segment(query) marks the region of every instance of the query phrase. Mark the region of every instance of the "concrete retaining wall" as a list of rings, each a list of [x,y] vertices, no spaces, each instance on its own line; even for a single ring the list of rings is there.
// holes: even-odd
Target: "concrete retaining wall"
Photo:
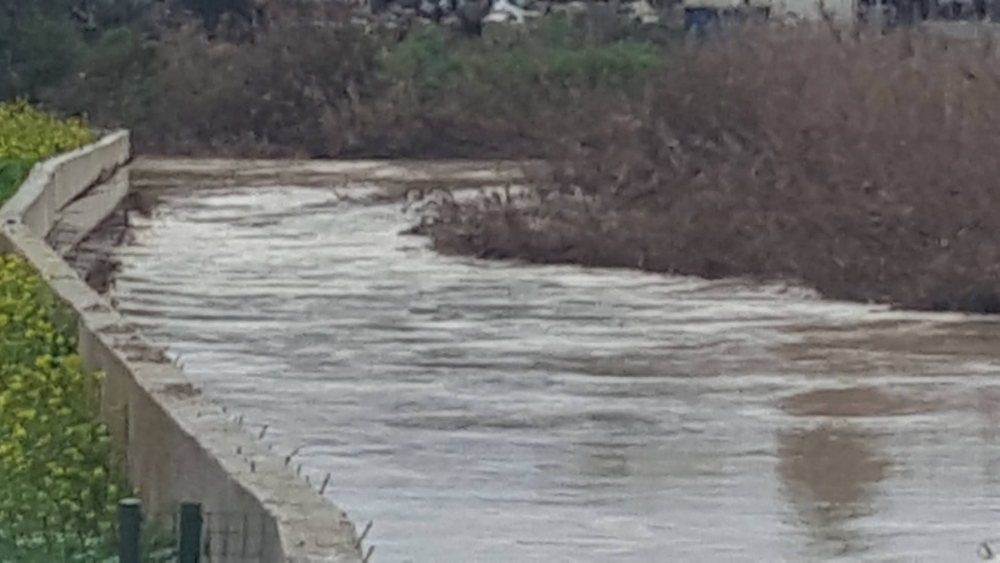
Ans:
[[[247,515],[250,529],[240,530],[241,518],[235,518],[233,545],[263,546],[265,563],[360,563],[362,559],[355,529],[345,515],[327,502],[251,436],[232,422],[221,406],[202,398],[201,391],[94,291],[44,241],[65,206],[123,166],[130,158],[129,133],[123,131],[109,134],[96,143],[37,164],[20,190],[0,211],[0,252],[16,252],[29,260],[49,286],[79,317],[79,351],[86,368],[105,372],[100,409],[123,456],[127,474],[149,513],[165,513],[183,501],[199,501],[208,512]],[[105,216],[119,203],[109,199]]]

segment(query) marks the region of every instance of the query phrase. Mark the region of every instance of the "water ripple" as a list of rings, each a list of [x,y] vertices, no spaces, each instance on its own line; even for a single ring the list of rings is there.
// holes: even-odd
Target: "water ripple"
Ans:
[[[616,271],[483,262],[435,255],[421,238],[398,235],[409,221],[395,206],[347,205],[328,189],[246,188],[167,197],[158,216],[137,226],[137,243],[119,250],[125,266],[115,291],[125,314],[180,358],[190,376],[252,424],[270,426],[267,438],[282,453],[302,446],[296,460],[316,483],[327,471],[335,475],[326,493],[358,522],[373,520],[377,561],[430,563],[505,562],[807,561],[971,560],[979,542],[996,535],[996,508],[990,496],[1000,482],[1000,385],[996,384],[995,325],[951,315],[913,315],[877,307],[823,302],[807,291]]]

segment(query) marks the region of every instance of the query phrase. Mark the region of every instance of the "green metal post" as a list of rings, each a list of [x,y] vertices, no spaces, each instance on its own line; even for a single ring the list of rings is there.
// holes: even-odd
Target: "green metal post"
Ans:
[[[200,563],[201,534],[203,522],[202,505],[198,503],[182,503],[180,510],[179,549],[179,563]]]
[[[137,499],[131,498],[120,501],[118,511],[119,537],[119,563],[140,563],[141,513],[141,502]]]

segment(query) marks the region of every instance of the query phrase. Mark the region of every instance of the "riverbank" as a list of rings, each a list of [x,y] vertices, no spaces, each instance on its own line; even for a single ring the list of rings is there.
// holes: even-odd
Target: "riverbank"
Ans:
[[[269,6],[268,25],[253,31],[253,40],[210,36],[191,22],[134,26],[122,37],[120,73],[84,72],[38,95],[51,106],[132,128],[138,149],[145,154],[290,158],[545,159],[551,172],[528,177],[543,197],[538,205],[525,206],[491,198],[432,208],[422,229],[441,251],[489,257],[629,268],[703,276],[783,280],[815,288],[829,298],[884,303],[915,309],[1000,312],[999,229],[987,211],[997,196],[994,190],[997,113],[993,107],[1000,70],[988,46],[921,29],[880,34],[819,24],[752,26],[693,48],[670,26],[650,26],[593,12],[544,18],[517,26],[488,26],[483,38],[466,39],[436,25],[389,28],[356,25],[348,13],[295,2],[285,7]]]
[[[551,171],[534,179],[540,195],[529,203],[492,198],[429,208],[430,221],[423,228],[440,251],[486,257],[639,269],[715,278],[730,277],[788,281],[816,289],[829,298],[890,304],[913,309],[1000,313],[1000,223],[991,214],[1000,192],[995,182],[1000,166],[992,156],[1000,147],[995,131],[1000,119],[994,105],[1000,82],[1000,66],[992,52],[975,42],[953,43],[921,32],[871,36],[803,26],[772,33],[736,34],[703,47],[683,64],[652,79],[646,95],[580,124],[586,142],[565,142],[561,156],[550,159]]]

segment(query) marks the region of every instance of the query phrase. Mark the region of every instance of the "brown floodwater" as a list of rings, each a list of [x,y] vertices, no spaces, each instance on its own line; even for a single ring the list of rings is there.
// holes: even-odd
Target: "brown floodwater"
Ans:
[[[881,307],[821,301],[806,291],[621,271],[478,261],[435,254],[423,238],[399,235],[413,220],[397,205],[345,201],[332,190],[306,187],[229,187],[207,191],[167,192],[154,218],[136,218],[135,242],[118,250],[124,266],[113,293],[124,313],[181,362],[186,372],[257,434],[267,424],[264,440],[282,457],[296,449],[294,460],[315,485],[331,474],[325,496],[347,511],[360,528],[372,520],[373,561],[435,563],[501,562],[974,561],[984,554],[979,545],[1000,536],[1000,346],[1000,325],[987,318],[893,312]]]

